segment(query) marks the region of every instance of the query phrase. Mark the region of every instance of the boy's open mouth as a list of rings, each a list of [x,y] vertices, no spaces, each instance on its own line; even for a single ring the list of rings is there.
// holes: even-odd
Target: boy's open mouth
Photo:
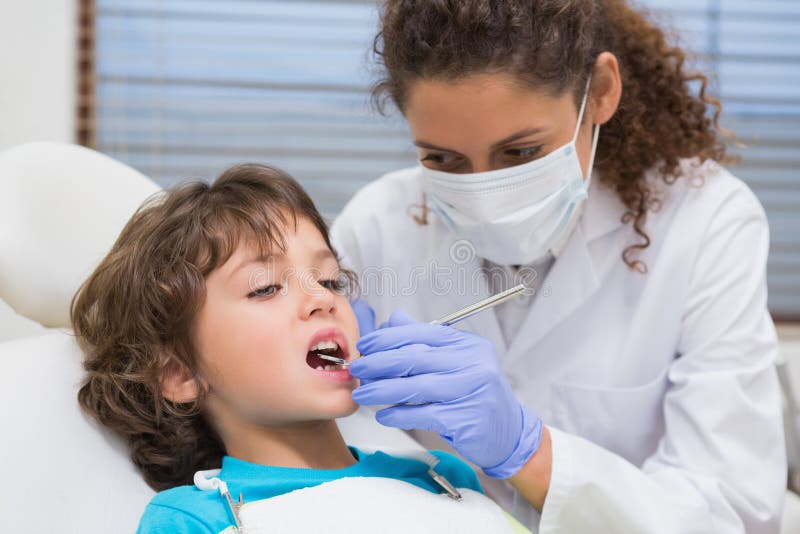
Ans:
[[[343,368],[333,362],[320,358],[318,354],[333,356],[347,360],[347,355],[337,342],[332,340],[326,340],[315,344],[307,353],[306,362],[311,368],[318,370],[338,370]]]

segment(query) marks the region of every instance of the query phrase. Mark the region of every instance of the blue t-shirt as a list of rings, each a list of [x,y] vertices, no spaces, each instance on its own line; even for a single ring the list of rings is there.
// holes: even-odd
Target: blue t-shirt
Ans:
[[[226,483],[234,501],[241,492],[245,503],[269,498],[300,489],[318,485],[345,477],[383,477],[405,481],[434,493],[441,493],[441,489],[427,473],[429,466],[421,461],[391,456],[379,451],[373,454],[366,454],[353,447],[348,447],[358,463],[341,469],[328,470],[278,467],[255,464],[227,456],[223,457],[221,472],[216,476]],[[202,491],[191,484],[163,491],[154,496],[144,511],[137,532],[141,534],[162,533],[193,533],[216,534],[231,526],[228,508],[218,491]],[[482,492],[478,478],[468,465],[454,456],[440,451],[430,451],[441,461],[435,467],[436,471],[444,476],[457,488],[467,488]]]

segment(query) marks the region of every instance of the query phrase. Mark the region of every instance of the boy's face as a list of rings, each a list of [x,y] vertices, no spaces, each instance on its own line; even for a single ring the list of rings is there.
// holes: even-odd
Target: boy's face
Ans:
[[[321,342],[333,342],[339,345],[335,355],[349,360],[357,356],[358,325],[347,298],[332,288],[341,279],[338,263],[315,226],[307,218],[299,217],[296,232],[291,226],[285,229],[286,252],[278,251],[267,259],[258,258],[258,248],[243,242],[225,264],[206,277],[206,300],[197,317],[194,337],[198,353],[200,372],[209,392],[206,408],[222,434],[247,434],[246,428],[284,426],[300,422],[316,421],[349,415],[357,409],[350,392],[359,384],[346,370],[328,371],[316,369],[320,361],[308,353]]]

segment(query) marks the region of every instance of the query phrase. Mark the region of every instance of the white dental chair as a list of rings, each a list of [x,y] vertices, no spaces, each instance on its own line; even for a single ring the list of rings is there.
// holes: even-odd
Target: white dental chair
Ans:
[[[121,441],[83,415],[75,398],[82,375],[82,355],[69,329],[69,304],[75,291],[109,249],[129,218],[143,200],[160,188],[137,171],[99,153],[77,146],[53,143],[31,143],[0,152],[0,429],[0,456],[3,460],[3,483],[0,487],[0,508],[3,512],[2,532],[41,534],[60,533],[102,534],[134,532],[143,509],[154,492],[143,481],[129,460],[126,447]],[[400,430],[386,428],[360,413],[339,422],[347,442],[369,449],[420,448]]]
[[[103,155],[81,147],[51,143],[36,143],[15,147],[0,154],[0,350],[0,423],[4,430],[0,450],[8,477],[0,490],[0,501],[12,524],[2,526],[4,531],[31,533],[62,532],[134,532],[142,510],[153,493],[135,472],[123,443],[97,427],[81,413],[75,397],[82,374],[82,356],[69,330],[69,305],[73,294],[114,242],[126,221],[145,198],[160,189],[140,173]]]

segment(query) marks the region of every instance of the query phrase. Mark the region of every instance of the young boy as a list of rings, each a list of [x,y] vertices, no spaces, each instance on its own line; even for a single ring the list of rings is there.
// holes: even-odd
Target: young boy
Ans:
[[[189,182],[146,202],[127,224],[110,252],[80,289],[72,303],[72,323],[84,352],[87,375],[77,398],[85,411],[128,441],[132,460],[151,487],[159,491],[142,516],[138,532],[221,532],[233,524],[230,508],[217,492],[202,491],[191,485],[195,472],[223,466],[217,477],[226,483],[232,496],[242,494],[245,502],[257,501],[349,476],[394,478],[438,494],[441,488],[428,476],[428,464],[382,454],[367,454],[345,444],[334,419],[353,413],[357,407],[350,394],[359,383],[346,371],[318,357],[325,353],[349,360],[357,356],[358,326],[346,296],[353,276],[340,268],[323,220],[302,187],[284,172],[266,166],[242,164],[225,172],[211,185]],[[452,456],[437,452],[440,462],[435,469],[457,487],[481,490],[470,467]]]

